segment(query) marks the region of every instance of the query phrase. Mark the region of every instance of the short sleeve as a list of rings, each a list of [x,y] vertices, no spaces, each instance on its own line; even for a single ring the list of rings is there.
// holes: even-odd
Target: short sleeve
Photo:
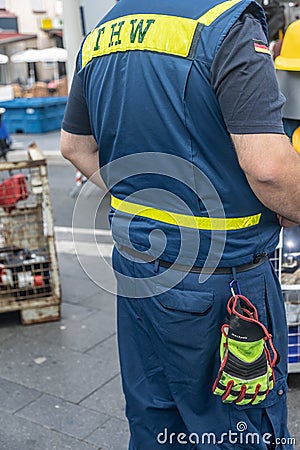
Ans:
[[[88,110],[87,104],[85,99],[81,80],[76,71],[75,72],[72,83],[67,104],[62,125],[63,130],[73,134],[86,135],[90,135],[92,134]]]
[[[282,119],[282,107],[285,100],[279,89],[272,57],[268,49],[266,37],[259,21],[250,14],[246,12],[234,25],[224,40],[213,62],[211,73],[211,82],[219,102],[228,131],[234,134],[254,134],[267,133],[284,134]]]

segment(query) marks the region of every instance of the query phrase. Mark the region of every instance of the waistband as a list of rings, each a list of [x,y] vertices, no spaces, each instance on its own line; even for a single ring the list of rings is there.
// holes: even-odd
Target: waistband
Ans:
[[[170,262],[158,259],[159,265],[160,266],[166,268],[170,268],[183,272],[197,273],[208,274],[232,274],[232,267],[219,267],[213,268],[197,266],[193,266],[191,267],[186,265],[175,263]],[[258,267],[268,260],[268,256],[267,253],[258,254],[254,257],[252,262],[234,267],[236,273],[244,272]],[[140,259],[148,263],[154,263],[158,260],[144,253],[128,247],[118,244],[117,247],[121,252],[123,251],[129,255]]]

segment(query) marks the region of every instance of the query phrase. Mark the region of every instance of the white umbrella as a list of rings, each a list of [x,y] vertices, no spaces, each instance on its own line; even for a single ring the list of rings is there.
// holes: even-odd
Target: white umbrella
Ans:
[[[39,55],[40,59],[38,60],[45,62],[66,62],[68,58],[67,50],[63,48],[53,47],[49,47],[51,48],[46,48],[39,51]]]
[[[28,63],[36,62],[40,61],[39,56],[39,54],[40,50],[34,49],[28,49],[21,52],[19,52],[11,56],[11,61],[15,63],[19,63],[23,62]]]
[[[0,55],[0,64],[6,64],[8,61],[8,56],[1,54]]]
[[[57,81],[59,80],[58,66],[57,62],[66,62],[68,57],[67,50],[63,48],[53,47],[49,47],[51,48],[47,48],[40,50],[40,61],[45,62],[51,62],[56,63],[54,67],[54,80]]]
[[[26,62],[30,63],[37,62],[54,62],[54,63],[67,61],[67,50],[62,48],[55,47],[46,48],[41,50],[33,49],[28,49],[24,51],[15,54],[11,56],[11,61],[15,63],[22,62]],[[54,71],[54,79],[57,81],[59,78],[58,71],[58,67],[56,63]],[[30,66],[30,75],[34,75],[33,67]]]
[[[14,63],[29,63],[30,78],[34,81],[35,81],[34,67],[32,63],[40,61],[39,60],[39,50],[35,49],[28,49],[21,52],[19,52],[11,56],[11,61]]]

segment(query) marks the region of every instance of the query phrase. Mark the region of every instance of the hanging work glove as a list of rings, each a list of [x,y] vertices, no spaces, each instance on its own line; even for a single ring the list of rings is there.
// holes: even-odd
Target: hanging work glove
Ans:
[[[231,297],[227,304],[228,320],[221,328],[222,334],[220,349],[221,365],[219,372],[212,389],[214,394],[222,396],[223,403],[235,403],[240,405],[249,404],[257,404],[264,400],[269,392],[274,386],[275,380],[273,368],[278,361],[278,354],[272,343],[272,337],[266,328],[258,319],[257,311],[254,305],[245,297],[239,294]],[[272,353],[271,357],[270,349]]]

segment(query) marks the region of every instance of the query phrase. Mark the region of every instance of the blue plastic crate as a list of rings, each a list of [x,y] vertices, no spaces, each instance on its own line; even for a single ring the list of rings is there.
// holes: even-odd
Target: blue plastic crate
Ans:
[[[291,363],[296,363],[300,362],[300,325],[291,325],[293,326],[289,326],[288,333],[288,362]]]
[[[16,99],[1,103],[0,106],[6,108],[5,119],[7,127],[10,133],[41,133],[60,129],[67,101],[67,97],[44,97],[42,98],[28,98]]]

